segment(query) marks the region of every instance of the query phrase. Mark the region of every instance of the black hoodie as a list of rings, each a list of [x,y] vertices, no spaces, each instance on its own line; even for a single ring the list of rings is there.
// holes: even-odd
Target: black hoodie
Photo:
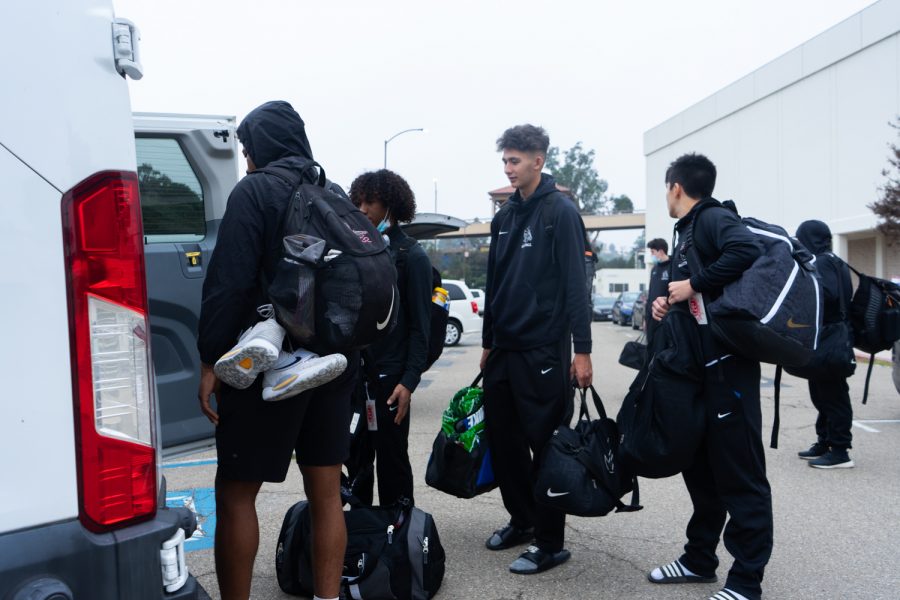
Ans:
[[[797,239],[812,253],[816,255],[816,266],[822,288],[824,292],[824,310],[823,321],[828,324],[842,320],[840,309],[840,294],[843,293],[845,309],[848,314],[852,292],[852,287],[848,265],[832,254],[832,234],[826,223],[816,220],[809,220],[802,223],[798,228],[796,235]]]
[[[281,250],[280,219],[291,198],[292,187],[283,179],[267,173],[256,173],[243,178],[230,194],[204,282],[199,329],[198,346],[202,362],[211,366],[236,343],[240,331],[253,323],[256,307],[266,302],[261,284],[260,269],[271,282]],[[266,102],[248,114],[237,129],[238,137],[257,168],[279,166],[301,173],[313,158],[302,119],[286,101]],[[305,177],[313,181],[313,171],[306,171]]]
[[[571,332],[575,353],[591,353],[591,312],[586,287],[584,263],[584,236],[581,218],[573,202],[557,190],[554,177],[542,173],[540,185],[526,201],[517,190],[492,220],[483,329],[483,347],[513,350],[526,350],[558,342],[562,336]],[[553,196],[552,220],[545,224],[542,212],[549,209],[547,199]],[[544,226],[552,226],[552,233]]]

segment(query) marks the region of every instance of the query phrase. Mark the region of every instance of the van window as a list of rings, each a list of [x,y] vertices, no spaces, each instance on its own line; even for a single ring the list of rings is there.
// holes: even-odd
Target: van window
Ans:
[[[194,242],[205,238],[206,228],[203,193],[200,183],[177,140],[170,138],[153,138],[137,137],[136,150],[144,234],[148,243],[159,242]]]
[[[460,287],[454,284],[446,283],[442,286],[448,291],[449,296],[449,300],[465,300],[466,296]]]

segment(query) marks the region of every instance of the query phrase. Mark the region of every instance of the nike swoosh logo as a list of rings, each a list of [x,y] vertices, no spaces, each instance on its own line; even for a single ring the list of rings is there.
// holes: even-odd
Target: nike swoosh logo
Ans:
[[[546,374],[554,368],[552,367],[545,370],[543,369],[542,368],[541,373],[542,375]]]
[[[504,235],[508,234],[508,231],[501,231],[497,234],[500,235]]]
[[[387,325],[390,319],[392,312],[394,300],[394,289],[392,285],[392,293],[391,302],[386,318],[383,322],[376,322],[376,329],[380,331],[384,329]]]
[[[571,492],[565,491],[567,492],[553,492],[551,488],[548,488],[547,492],[546,493],[548,497],[557,497],[566,495],[570,493]]]
[[[396,405],[398,404],[394,404],[394,405],[389,406],[389,411],[396,411],[398,406]]]
[[[729,412],[725,413],[718,413],[717,415],[719,419],[725,418],[726,417],[733,413],[732,412]]]
[[[787,322],[787,327],[791,329],[806,328],[808,328],[812,326],[808,324],[802,324],[794,322],[793,317],[791,317]]]

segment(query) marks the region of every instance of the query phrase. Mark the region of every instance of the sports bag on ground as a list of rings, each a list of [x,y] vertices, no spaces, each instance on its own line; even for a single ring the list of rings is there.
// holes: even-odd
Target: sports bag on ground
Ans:
[[[449,304],[441,305],[430,301],[429,339],[426,367],[426,372],[441,355],[443,351],[447,325],[449,318]],[[396,263],[400,285],[398,287],[402,290],[406,277],[406,271],[409,249],[418,244],[418,240],[408,237],[406,242],[398,247],[397,259]],[[442,287],[442,278],[440,272],[432,265],[432,289]]]
[[[393,507],[366,507],[351,498],[351,509],[344,512],[347,531],[347,542],[341,586],[346,597],[362,600],[394,600],[399,598],[415,600],[427,600],[436,594],[442,582],[445,568],[445,555],[433,518],[427,513],[417,508],[404,505]],[[310,515],[308,502],[301,501],[291,507],[285,515],[276,550],[276,573],[279,585],[285,593],[313,597]]]
[[[620,433],[619,455],[621,468],[636,475],[649,478],[661,478],[676,475],[692,465],[705,433],[706,413],[702,395],[704,376],[703,352],[699,328],[694,318],[682,304],[675,304],[656,329],[650,343],[650,359],[634,380],[617,416],[617,422]]]
[[[822,321],[823,301],[814,264],[814,256],[782,228],[753,218],[745,217],[740,219],[765,250],[739,279],[725,286],[722,295],[707,305],[706,310],[713,333],[729,349],[735,353],[754,360],[787,366],[804,366],[812,357],[812,352],[817,346]],[[723,203],[712,202],[701,205],[688,231],[688,257],[691,262],[691,271],[697,273],[702,266],[693,244],[693,230],[701,210],[713,206],[722,206],[738,214],[734,203],[730,200]]]
[[[863,405],[867,402],[868,389],[875,353],[892,348],[894,342],[900,339],[900,286],[890,281],[868,276],[848,265],[858,276],[859,282],[850,304],[850,322],[853,334],[854,346],[859,349],[870,354],[864,390]]]
[[[619,434],[615,422],[607,417],[602,401],[592,385],[590,389],[599,418],[592,421],[587,405],[585,389],[581,389],[581,406],[579,416],[574,429],[565,424],[557,428],[541,452],[533,493],[537,502],[569,514],[580,516],[604,516],[614,509],[618,512],[631,512],[640,510],[638,481],[636,477],[623,471],[617,457]],[[631,504],[625,505],[619,498],[632,491]]]
[[[471,385],[457,392],[442,417],[442,428],[435,438],[426,469],[426,484],[448,494],[468,499],[496,488],[487,439],[488,432],[484,429],[484,411],[482,399],[483,390],[478,385],[482,377],[480,372]]]
[[[290,335],[294,343],[321,353],[344,352],[362,348],[387,335],[396,324],[398,307],[395,270],[383,239],[365,215],[345,197],[326,187],[325,172],[318,163],[310,161],[308,169],[319,168],[317,183],[306,183],[297,172],[282,168],[260,168],[252,173],[268,173],[281,178],[293,186],[292,197],[282,218],[281,231],[285,241],[285,250],[267,290],[278,320]]]

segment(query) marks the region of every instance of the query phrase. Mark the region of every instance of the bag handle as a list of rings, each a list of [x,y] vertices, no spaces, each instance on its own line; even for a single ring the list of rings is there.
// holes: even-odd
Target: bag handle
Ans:
[[[469,387],[478,387],[478,386],[481,381],[483,377],[483,371],[479,371],[479,373],[478,374]]]

